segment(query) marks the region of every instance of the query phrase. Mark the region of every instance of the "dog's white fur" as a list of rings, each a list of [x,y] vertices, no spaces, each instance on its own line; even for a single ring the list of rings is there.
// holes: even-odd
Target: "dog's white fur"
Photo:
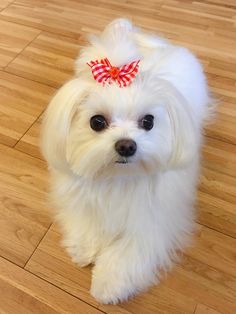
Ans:
[[[201,66],[198,61],[187,49],[173,45],[163,39],[138,31],[128,20],[120,19],[111,23],[100,36],[91,36],[89,47],[84,48],[76,64],[76,77],[64,85],[53,98],[46,113],[43,129],[42,150],[50,168],[52,183],[51,195],[57,206],[57,219],[62,228],[65,246],[75,262],[82,266],[94,263],[91,293],[99,301],[105,303],[117,303],[155,283],[160,275],[160,270],[169,270],[177,251],[181,251],[186,245],[193,228],[194,215],[193,206],[198,173],[199,153],[202,138],[201,131],[204,119],[207,115],[209,99],[206,81]],[[140,69],[134,82],[128,87],[120,88],[115,84],[103,86],[94,80],[90,69],[86,62],[108,57],[112,65],[119,66],[140,59]],[[129,137],[137,142],[137,152],[128,164],[117,164],[118,157],[113,146],[117,140]],[[101,132],[96,132],[90,128],[90,118],[97,114],[104,114],[110,122],[109,128]],[[147,131],[139,128],[137,121],[146,114],[152,114],[155,120],[154,129]]]

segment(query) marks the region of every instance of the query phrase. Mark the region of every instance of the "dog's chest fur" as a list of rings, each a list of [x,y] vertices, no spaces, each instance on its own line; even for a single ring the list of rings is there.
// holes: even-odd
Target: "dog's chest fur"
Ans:
[[[182,185],[182,183],[193,169],[185,170],[171,171],[147,176],[127,178],[122,177],[118,178],[117,177],[104,180],[83,180],[76,177],[64,175],[58,173],[54,174],[54,189],[53,194],[62,213],[66,215],[70,213],[72,217],[80,219],[81,215],[86,216],[98,226],[100,226],[101,231],[111,236],[115,236],[124,232],[128,232],[135,233],[142,229],[145,229],[145,225],[153,226],[154,230],[160,224],[169,225],[172,229],[170,216],[178,214],[179,218],[184,220],[189,218],[184,213],[190,210],[187,205],[192,203],[193,194],[194,180],[189,181],[188,187]],[[186,201],[189,197],[189,201],[186,205],[180,204],[181,196],[185,196]]]

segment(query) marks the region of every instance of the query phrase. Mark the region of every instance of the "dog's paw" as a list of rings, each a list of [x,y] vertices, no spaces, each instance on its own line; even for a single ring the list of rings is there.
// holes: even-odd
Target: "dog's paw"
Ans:
[[[81,250],[77,245],[73,245],[69,246],[66,246],[66,250],[67,252],[70,256],[73,262],[80,266],[81,267],[85,267],[92,263],[94,260],[94,255],[92,254],[88,251]]]
[[[101,274],[101,276],[97,276],[95,275],[92,281],[92,284],[90,292],[93,297],[99,302],[105,304],[116,304],[119,302],[125,301],[130,297],[135,294],[135,290],[125,278],[123,278],[117,274],[116,275],[112,274],[108,271],[107,274]]]

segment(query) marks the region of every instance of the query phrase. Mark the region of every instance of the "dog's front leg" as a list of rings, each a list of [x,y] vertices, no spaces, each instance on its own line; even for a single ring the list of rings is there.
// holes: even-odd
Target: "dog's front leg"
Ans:
[[[77,263],[81,267],[87,266],[88,264],[93,263],[97,254],[100,249],[101,243],[99,233],[96,229],[96,226],[90,218],[82,214],[77,216],[67,216],[63,217],[62,222],[63,220],[62,227],[63,239],[62,244],[66,249],[68,253],[71,257],[73,262]]]
[[[155,272],[157,261],[152,235],[150,233],[150,238],[146,234],[144,238],[142,235],[129,237],[127,236],[118,240],[102,251],[101,255],[97,258],[93,272],[93,276],[91,290],[91,294],[101,303],[115,303],[126,300],[130,296],[144,289],[151,284],[156,282]]]

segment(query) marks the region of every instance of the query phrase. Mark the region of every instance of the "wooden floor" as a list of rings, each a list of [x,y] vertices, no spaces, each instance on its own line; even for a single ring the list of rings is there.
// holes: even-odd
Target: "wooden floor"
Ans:
[[[236,128],[236,0],[230,0],[165,0],[0,0],[0,217],[0,314],[47,314],[64,313],[83,314],[87,313],[136,314],[171,313],[176,314],[236,314]],[[164,35],[175,43],[186,46],[196,53],[204,65],[212,92],[219,99],[218,114],[214,123],[206,128],[206,142],[203,148],[203,164],[198,196],[197,207],[199,213],[196,238],[193,247],[187,251],[182,260],[160,285],[124,304],[117,306],[104,306],[99,304],[89,295],[90,279],[90,268],[80,269],[74,265],[59,244],[60,234],[56,225],[52,224],[50,209],[46,202],[48,184],[47,167],[38,150],[38,139],[42,114],[55,90],[73,75],[74,60],[85,41],[85,35],[90,32],[99,32],[111,19],[122,16],[129,17],[138,25],[148,30]]]

